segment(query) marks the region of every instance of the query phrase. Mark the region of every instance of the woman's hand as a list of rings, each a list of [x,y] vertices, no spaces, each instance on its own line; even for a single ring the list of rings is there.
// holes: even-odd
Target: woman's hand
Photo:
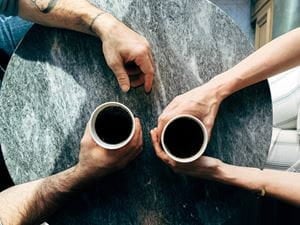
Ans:
[[[157,127],[151,131],[151,136],[152,142],[156,155],[174,171],[174,172],[183,174],[195,177],[209,179],[214,179],[218,177],[221,173],[221,167],[224,165],[223,162],[217,159],[209,157],[203,156],[196,160],[190,163],[180,163],[175,161],[168,156],[161,147],[160,144],[158,135],[157,131]]]
[[[174,117],[180,114],[189,114],[194,116],[201,120],[204,124],[207,129],[209,136],[213,127],[216,115],[223,98],[218,92],[217,87],[213,81],[211,81],[201,86],[174,98],[164,110],[160,116],[158,120],[157,133],[160,138],[163,129],[166,124],[170,120]]]
[[[136,128],[135,133],[132,139],[127,145],[120,149],[116,150],[107,150],[97,145],[91,136],[88,128],[86,128],[85,133],[81,141],[81,146],[80,150],[78,167],[83,174],[88,177],[101,177],[120,169],[124,168],[125,166],[139,155],[141,151],[143,142],[142,133],[142,128],[139,119],[135,118]]]

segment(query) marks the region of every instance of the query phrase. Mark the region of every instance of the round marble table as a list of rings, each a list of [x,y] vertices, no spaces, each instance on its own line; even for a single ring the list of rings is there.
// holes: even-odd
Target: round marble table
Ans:
[[[157,69],[154,86],[151,95],[146,95],[142,88],[134,89],[126,94],[121,93],[113,74],[106,65],[101,49],[101,44],[97,38],[70,31],[34,26],[26,36],[10,61],[2,85],[0,96],[0,139],[6,164],[13,179],[17,184],[47,176],[63,170],[75,164],[78,158],[80,140],[91,113],[96,106],[107,101],[118,101],[127,105],[141,118],[144,131],[144,153],[124,170],[114,174],[96,183],[49,219],[49,224],[173,224],[254,224],[256,209],[254,194],[245,191],[211,182],[202,181],[175,174],[165,165],[157,159],[152,149],[148,131],[155,126],[159,114],[172,98],[206,82],[219,73],[231,67],[249,54],[253,49],[241,31],[224,12],[206,0],[122,0],[117,3],[113,0],[98,0],[94,3],[111,12],[135,30],[145,36],[152,45]],[[270,94],[267,82],[262,82],[232,95],[222,104],[206,154],[236,165],[263,167],[271,139],[272,111]]]

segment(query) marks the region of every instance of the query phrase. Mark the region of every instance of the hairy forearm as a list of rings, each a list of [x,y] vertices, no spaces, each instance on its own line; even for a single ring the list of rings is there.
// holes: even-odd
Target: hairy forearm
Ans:
[[[300,27],[274,40],[262,47],[235,66],[227,71],[223,73],[211,80],[211,83],[215,84],[221,97],[224,98],[233,93],[241,89],[251,85],[259,82],[279,73],[294,67],[300,64]]]
[[[255,168],[241,167],[225,164],[221,168],[216,178],[220,182],[236,186],[256,192],[261,193],[265,193],[265,195],[271,196],[291,203],[300,206],[300,174],[282,171],[270,170],[262,170]]]
[[[4,225],[35,224],[42,223],[46,216],[47,216],[57,209],[60,205],[80,188],[85,182],[83,176],[75,166],[58,174],[46,178],[12,187],[0,193],[0,219]]]
[[[63,28],[69,29],[90,34],[93,34],[90,27],[94,19],[98,14],[103,12],[102,10],[97,8],[91,4],[86,0],[27,0],[19,0],[19,16],[27,20],[47,26]]]

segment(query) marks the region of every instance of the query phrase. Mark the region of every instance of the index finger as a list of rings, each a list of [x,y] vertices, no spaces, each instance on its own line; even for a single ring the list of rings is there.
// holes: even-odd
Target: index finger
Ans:
[[[167,155],[166,154],[162,149],[160,145],[159,140],[157,134],[157,128],[156,128],[152,130],[151,130],[150,134],[151,134],[152,143],[156,154],[161,160],[165,161],[167,159]]]
[[[145,81],[144,86],[145,90],[147,93],[151,91],[153,82],[154,72],[154,66],[148,54],[143,56],[142,56],[134,62],[140,67],[140,69],[143,73],[145,77]]]
[[[89,120],[86,125],[84,133],[82,137],[81,141],[95,145],[97,145],[93,138],[92,137],[90,131],[90,120]]]
[[[162,139],[161,138],[161,135],[164,127],[165,125],[163,122],[159,121],[157,127],[155,131],[157,135],[158,140]]]
[[[127,145],[120,149],[121,151],[125,152],[129,152],[135,149],[139,146],[140,142],[140,137],[142,134],[142,129],[140,121],[138,118],[135,118],[135,131],[134,135],[131,140]]]

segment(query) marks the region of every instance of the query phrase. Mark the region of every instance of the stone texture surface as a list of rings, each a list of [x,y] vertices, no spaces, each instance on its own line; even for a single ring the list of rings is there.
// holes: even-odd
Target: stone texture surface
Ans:
[[[115,15],[149,40],[153,47],[157,70],[153,90],[150,95],[145,95],[142,88],[132,90],[127,94],[121,93],[114,76],[105,63],[99,39],[82,34],[69,31],[34,26],[13,56],[3,81],[0,93],[0,142],[4,148],[3,154],[10,173],[16,183],[21,183],[50,175],[74,165],[77,161],[81,136],[91,113],[97,105],[107,101],[119,101],[131,108],[142,120],[144,132],[144,152],[126,169],[98,182],[49,219],[50,224],[173,224],[255,224],[256,203],[254,195],[244,191],[210,182],[197,180],[175,174],[156,158],[150,143],[149,131],[156,123],[157,118],[163,109],[175,96],[202,84],[221,72],[231,67],[249,54],[253,49],[236,25],[220,10],[214,5],[204,0],[125,0],[116,2],[112,0],[100,0],[95,3]],[[221,107],[206,154],[237,165],[262,167],[265,161],[271,138],[272,114],[271,101],[268,84],[263,82],[236,93],[226,100]]]
[[[249,40],[250,41],[254,44],[254,33],[255,35],[254,29],[251,25],[251,0],[211,0],[211,3],[212,2],[222,9],[226,13],[229,15],[240,28]]]

